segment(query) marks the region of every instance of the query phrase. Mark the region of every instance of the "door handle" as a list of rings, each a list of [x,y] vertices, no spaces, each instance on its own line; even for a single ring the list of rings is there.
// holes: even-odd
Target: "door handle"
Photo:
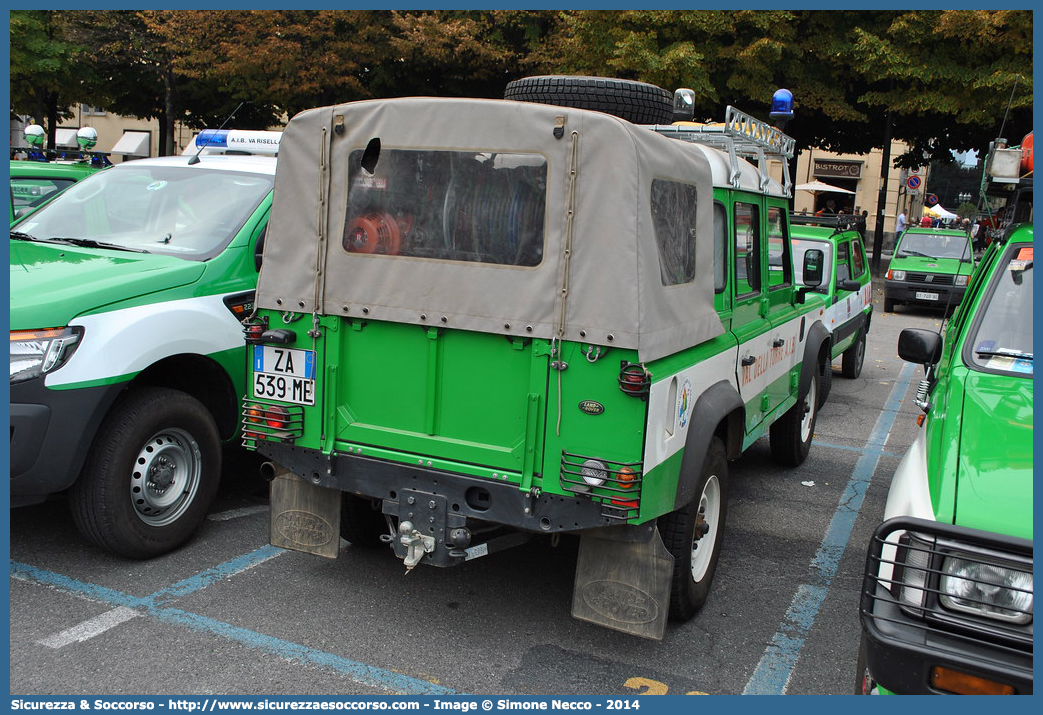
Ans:
[[[785,340],[780,338],[774,339],[772,344],[773,348],[779,348],[784,346],[785,342]]]
[[[757,358],[753,356],[748,356],[741,359],[741,366],[745,367],[752,366],[756,362]]]

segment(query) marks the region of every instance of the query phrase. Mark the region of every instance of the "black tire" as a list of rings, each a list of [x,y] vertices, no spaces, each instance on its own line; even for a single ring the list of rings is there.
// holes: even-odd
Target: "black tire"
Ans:
[[[658,524],[660,534],[667,549],[674,557],[669,616],[674,620],[685,621],[691,619],[707,600],[719,558],[727,514],[728,466],[724,445],[718,437],[712,437],[702,467],[696,492],[698,496],[685,506],[660,518]]]
[[[894,312],[894,310],[896,303],[894,299],[890,299],[885,297],[884,300],[884,312]]]
[[[379,503],[367,498],[348,493],[343,493],[342,498],[340,525],[340,536],[355,546],[363,548],[373,548],[383,545],[379,537],[388,531],[386,520],[381,510]]]
[[[825,361],[823,370],[820,376],[818,407],[821,408],[826,402],[831,390],[833,375],[832,360],[827,356]]]
[[[855,379],[859,377],[863,366],[867,339],[865,331],[863,330],[854,344],[842,353],[842,375],[848,379]]]
[[[132,390],[121,397],[101,425],[81,473],[70,494],[73,520],[83,535],[97,545],[123,557],[141,559],[154,557],[178,548],[193,536],[210,508],[220,482],[222,460],[219,435],[213,417],[198,400],[184,392],[167,388],[147,387]]]
[[[865,645],[865,636],[863,633],[860,638],[856,663],[856,676],[854,694],[859,695],[869,695],[876,688],[876,684],[869,671],[867,665]]]
[[[807,390],[783,416],[770,426],[769,435],[770,447],[773,460],[784,466],[798,466],[803,463],[810,451],[818,410],[819,370],[814,370]]]
[[[673,117],[673,94],[657,86],[637,81],[599,77],[546,75],[522,78],[508,83],[504,95],[505,99],[593,110],[607,113],[637,124],[671,124]]]

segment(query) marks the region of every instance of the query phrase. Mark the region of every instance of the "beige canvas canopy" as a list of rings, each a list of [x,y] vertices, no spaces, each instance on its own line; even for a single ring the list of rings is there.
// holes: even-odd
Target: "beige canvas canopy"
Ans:
[[[585,110],[502,100],[404,98],[350,103],[306,111],[291,119],[282,137],[273,207],[256,301],[263,308],[545,338],[637,349],[643,362],[653,360],[717,336],[724,330],[713,308],[713,192],[706,150],[605,114]],[[672,217],[691,216],[683,230],[694,238],[681,279],[673,276],[657,243]]]

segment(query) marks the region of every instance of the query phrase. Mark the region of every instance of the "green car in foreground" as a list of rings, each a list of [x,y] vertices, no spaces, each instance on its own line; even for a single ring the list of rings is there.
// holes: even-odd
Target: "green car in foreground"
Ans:
[[[885,312],[893,312],[896,305],[901,304],[939,308],[948,312],[960,302],[966,290],[974,265],[974,258],[969,236],[966,231],[930,228],[911,228],[900,236],[886,275],[884,306]]]
[[[883,523],[876,531],[869,547],[860,611],[863,630],[857,688],[859,692],[1002,694],[1032,694],[1033,528],[1033,263],[1032,226],[1013,227],[1006,242],[989,247],[968,289],[963,305],[946,325],[944,335],[911,327],[899,335],[899,356],[928,368],[917,398],[922,429],[898,467],[888,495]]]

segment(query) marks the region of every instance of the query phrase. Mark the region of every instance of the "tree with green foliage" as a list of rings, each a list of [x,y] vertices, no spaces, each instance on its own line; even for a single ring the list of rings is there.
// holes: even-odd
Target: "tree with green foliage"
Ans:
[[[885,124],[892,127],[891,136],[910,145],[903,164],[921,165],[931,156],[948,156],[948,150],[983,149],[1001,125],[1008,99],[1013,95],[1009,125],[1015,134],[1031,128],[1032,15],[1027,11],[779,11],[586,11],[563,14],[562,32],[548,38],[541,51],[546,68],[556,72],[616,76],[645,81],[669,88],[685,86],[697,91],[699,117],[721,118],[725,104],[733,104],[765,117],[774,88],[787,87],[795,93],[798,116],[786,129],[802,145],[837,151],[861,154],[885,145]]]
[[[49,10],[40,11],[12,10],[10,14],[10,83],[11,109],[18,114],[30,115],[47,129],[47,147],[55,149],[55,132],[60,121],[71,116],[69,108],[77,102],[84,101],[84,86],[90,84],[90,71],[73,61],[80,49],[67,37],[64,13]]]

